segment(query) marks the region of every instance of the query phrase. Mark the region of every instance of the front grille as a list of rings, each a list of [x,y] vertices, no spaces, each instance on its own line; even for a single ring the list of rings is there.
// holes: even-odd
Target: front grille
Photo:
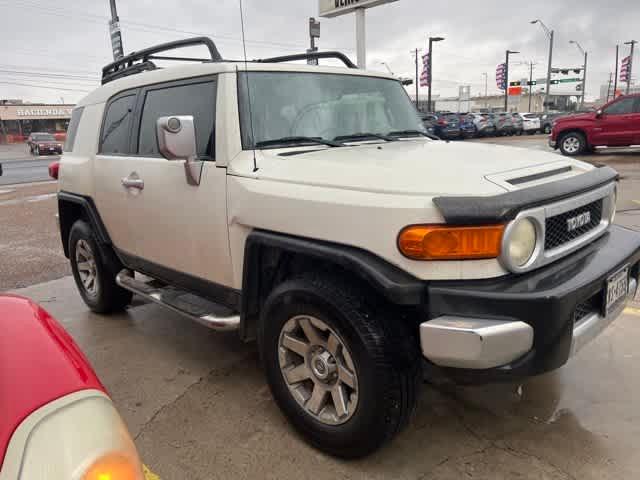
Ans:
[[[577,305],[574,311],[574,324],[578,323],[578,322],[586,317],[591,314],[599,311],[602,303],[602,293],[597,293],[591,297],[587,300]]]
[[[600,200],[564,213],[546,219],[545,249],[548,250],[555,248],[582,236],[597,227],[600,223],[602,218],[603,200]],[[569,231],[568,225],[567,221],[587,212],[590,214],[590,221],[584,225]]]

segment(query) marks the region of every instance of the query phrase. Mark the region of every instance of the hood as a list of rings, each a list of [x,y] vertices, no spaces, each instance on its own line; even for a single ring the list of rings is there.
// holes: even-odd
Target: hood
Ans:
[[[584,120],[593,120],[595,117],[595,113],[582,113],[578,114],[558,117],[554,119],[555,123],[561,123],[569,121],[570,122]]]
[[[565,158],[553,153],[489,144],[415,140],[366,144],[351,147],[327,148],[320,146],[257,151],[257,161],[259,169],[256,173],[259,179],[363,191],[411,195],[494,195],[513,189],[529,186],[528,181],[509,183],[510,179],[532,176],[541,182],[539,173],[552,172],[564,167],[563,177],[574,175],[586,170],[581,162]],[[241,175],[249,165],[248,154],[243,161],[232,162],[229,173]],[[550,176],[543,181],[556,180]]]

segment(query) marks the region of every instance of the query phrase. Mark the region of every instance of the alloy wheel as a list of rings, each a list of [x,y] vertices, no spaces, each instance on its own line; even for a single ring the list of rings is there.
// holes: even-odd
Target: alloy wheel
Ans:
[[[310,316],[297,316],[287,320],[280,333],[278,356],[280,369],[284,380],[291,394],[305,411],[314,418],[327,425],[341,425],[352,417],[358,405],[358,380],[350,352],[339,335],[320,319]]]
[[[570,154],[574,154],[578,152],[581,147],[581,143],[579,139],[574,136],[567,136],[563,141],[563,148],[566,152]]]
[[[82,239],[77,242],[75,253],[76,265],[80,279],[85,290],[90,296],[96,296],[98,292],[99,284],[95,255],[89,243],[85,240]]]

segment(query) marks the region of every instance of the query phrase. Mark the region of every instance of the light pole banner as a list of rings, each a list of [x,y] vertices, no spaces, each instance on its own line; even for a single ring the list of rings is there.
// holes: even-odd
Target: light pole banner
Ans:
[[[378,6],[384,4],[394,2],[398,0],[319,0],[319,16],[324,17],[334,17],[350,13],[359,8],[369,8]]]
[[[423,69],[420,78],[420,86],[425,87],[429,85],[430,76],[429,65],[429,53],[427,53],[422,56],[423,65]]]

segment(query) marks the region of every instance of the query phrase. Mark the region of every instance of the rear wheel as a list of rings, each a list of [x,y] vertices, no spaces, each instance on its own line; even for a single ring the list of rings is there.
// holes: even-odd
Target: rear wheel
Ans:
[[[97,313],[108,313],[121,310],[132,301],[132,293],[119,287],[115,282],[115,276],[113,272],[117,270],[118,266],[109,265],[109,261],[97,242],[91,229],[86,222],[79,220],[72,226],[69,237],[69,253],[72,271],[77,287],[84,301],[91,310]]]
[[[549,125],[545,125],[543,129],[543,132],[546,134],[550,134],[551,132],[551,126]]]
[[[559,143],[559,147],[563,155],[574,156],[584,153],[587,148],[586,140],[584,135],[579,132],[570,132],[561,136]]]
[[[412,339],[401,320],[387,313],[384,306],[373,307],[366,293],[330,275],[311,274],[282,283],[270,295],[263,309],[259,338],[268,381],[275,400],[293,425],[311,444],[332,455],[345,458],[355,458],[365,456],[383,445],[405,426],[414,408],[420,379],[419,354],[416,341]]]

